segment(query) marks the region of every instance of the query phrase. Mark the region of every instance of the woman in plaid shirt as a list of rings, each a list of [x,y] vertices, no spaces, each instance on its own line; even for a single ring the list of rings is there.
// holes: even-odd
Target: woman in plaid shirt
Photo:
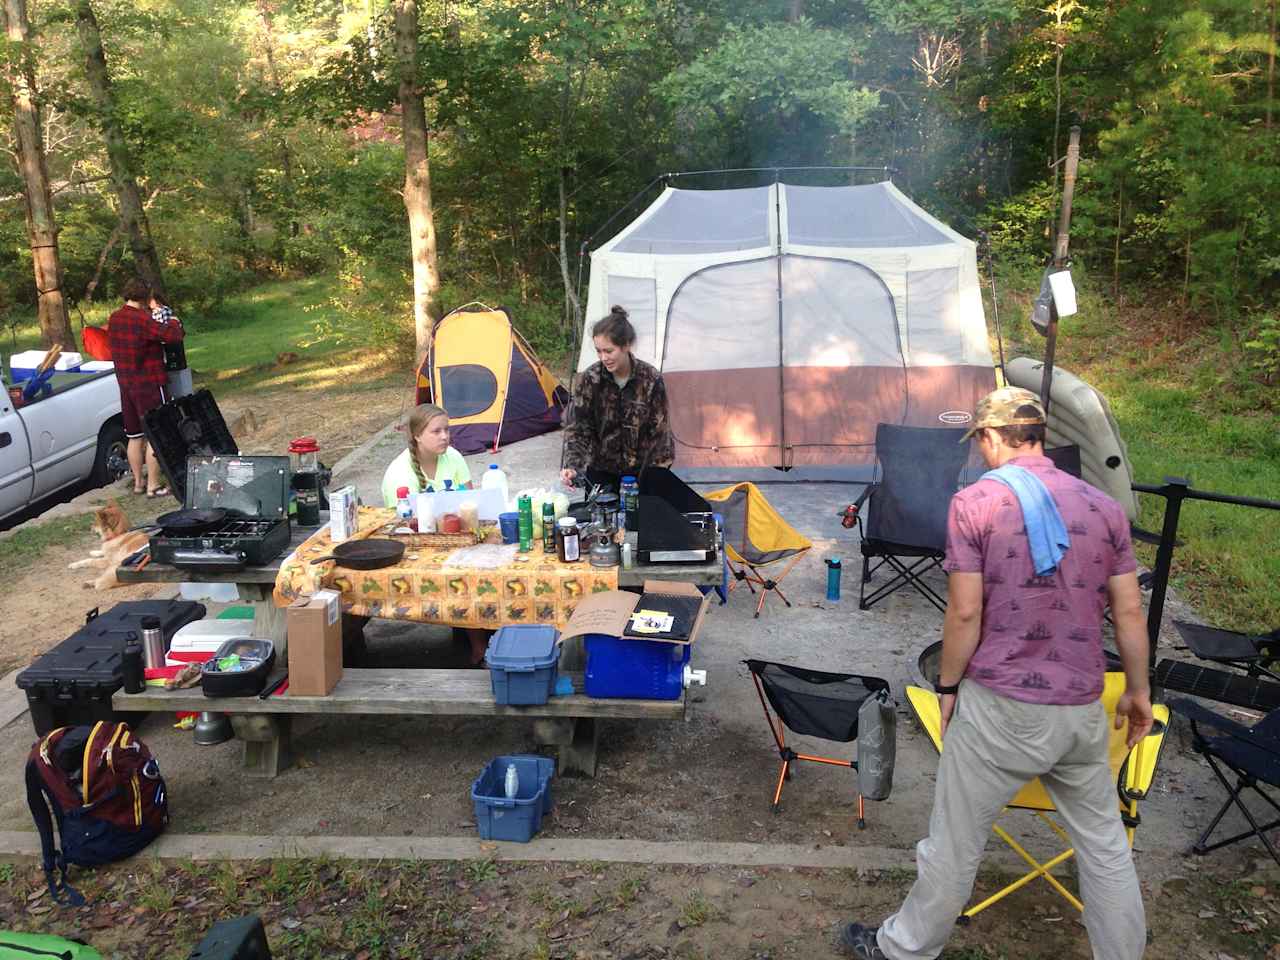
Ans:
[[[150,290],[140,279],[134,278],[126,283],[122,291],[124,305],[111,314],[108,323],[108,337],[120,391],[123,423],[128,441],[128,458],[134,482],[134,493],[143,493],[143,465],[146,464],[146,492],[149,497],[168,495],[168,489],[161,485],[161,470],[154,453],[144,438],[143,419],[148,412],[166,401],[168,380],[164,362],[163,344],[182,341],[184,333],[177,321],[157,320],[144,305],[150,300]]]

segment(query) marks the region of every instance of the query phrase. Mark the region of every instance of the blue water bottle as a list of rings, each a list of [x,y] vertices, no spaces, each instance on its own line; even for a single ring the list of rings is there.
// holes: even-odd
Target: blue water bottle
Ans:
[[[826,600],[836,602],[840,600],[841,561],[839,557],[825,559],[828,568]]]

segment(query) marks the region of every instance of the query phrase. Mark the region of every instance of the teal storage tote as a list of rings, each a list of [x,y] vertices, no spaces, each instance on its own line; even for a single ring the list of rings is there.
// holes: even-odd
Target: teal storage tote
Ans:
[[[534,755],[505,755],[490,761],[472,785],[471,794],[479,833],[481,840],[497,840],[528,843],[540,829],[543,817],[552,807],[552,779],[555,767],[555,760]],[[505,774],[509,763],[516,766],[519,779],[519,787],[515,798],[509,799],[505,796]]]
[[[555,685],[558,673],[559,647],[559,632],[553,627],[542,625],[510,625],[500,628],[490,640],[484,657],[489,668],[495,703],[502,705],[539,705],[547,702]]]

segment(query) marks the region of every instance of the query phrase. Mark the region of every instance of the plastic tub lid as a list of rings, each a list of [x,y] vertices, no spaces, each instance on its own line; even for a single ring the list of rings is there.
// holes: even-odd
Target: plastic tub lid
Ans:
[[[500,669],[509,672],[531,672],[549,667],[558,661],[559,654],[557,648],[559,633],[555,628],[547,625],[508,625],[499,629],[490,640],[486,654],[486,661],[491,669]]]

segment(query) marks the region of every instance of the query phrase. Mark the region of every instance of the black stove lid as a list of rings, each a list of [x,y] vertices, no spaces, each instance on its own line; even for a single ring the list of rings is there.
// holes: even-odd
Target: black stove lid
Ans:
[[[171,491],[180,504],[187,504],[186,490],[188,457],[196,455],[236,454],[238,448],[212,395],[206,388],[176,399],[152,409],[143,418],[144,433],[168,479]]]
[[[192,456],[187,459],[187,493],[186,506],[191,509],[227,509],[232,520],[236,515],[273,520],[286,519],[290,481],[290,459],[285,456]]]

